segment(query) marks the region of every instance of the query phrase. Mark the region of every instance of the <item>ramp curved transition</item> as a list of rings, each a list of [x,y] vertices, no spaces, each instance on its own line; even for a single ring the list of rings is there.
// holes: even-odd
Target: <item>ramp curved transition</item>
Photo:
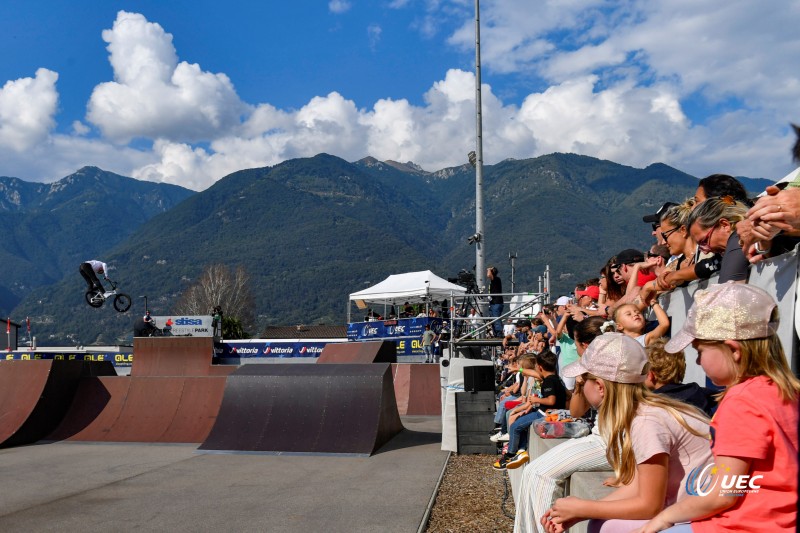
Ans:
[[[222,399],[226,378],[222,376],[192,376],[186,377],[147,377],[129,378],[125,377],[84,379],[80,384],[72,407],[58,427],[48,436],[48,440],[127,442],[198,443],[204,441],[215,421]]]
[[[397,358],[396,343],[392,341],[367,341],[361,342],[329,343],[323,349],[316,363],[320,364],[343,363],[397,363]]]
[[[311,365],[278,364],[242,366],[228,377],[221,408],[210,434],[198,450],[219,451],[317,453],[371,455],[403,429],[398,412],[394,392],[390,365],[382,363],[366,364],[333,364]]]
[[[399,363],[392,366],[394,381],[394,388],[398,409],[401,416],[440,416],[442,412],[440,365],[420,363]]]
[[[25,361],[0,361],[0,447],[7,447],[31,444],[43,438],[55,428],[68,410],[82,378],[101,375],[115,376],[114,369],[110,362],[96,362],[72,360],[27,360]]]

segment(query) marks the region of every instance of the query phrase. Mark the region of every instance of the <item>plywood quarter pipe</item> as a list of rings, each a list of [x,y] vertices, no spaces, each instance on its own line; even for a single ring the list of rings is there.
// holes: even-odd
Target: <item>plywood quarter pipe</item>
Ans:
[[[115,371],[109,362],[94,362],[71,360],[32,360],[28,361],[0,361],[0,447],[8,447],[33,443],[43,438],[55,428],[61,421],[71,404],[82,377],[98,375],[114,375]]]
[[[218,417],[207,439],[200,447],[200,451],[306,453],[371,455],[403,429],[397,409],[389,364],[298,365],[290,364],[244,365],[229,376]]]
[[[234,367],[212,365],[213,351],[213,337],[134,337],[133,365],[131,371],[131,377],[164,376],[195,376],[226,375],[231,372]]]
[[[87,378],[81,381],[71,409],[56,429],[48,436],[47,440],[93,441],[107,442],[148,442],[199,443],[204,441],[216,419],[225,386],[225,376],[147,377]]]
[[[441,416],[441,384],[440,369],[438,364],[413,363],[400,363],[392,365],[394,388],[398,409],[401,416]]]
[[[360,342],[328,343],[323,349],[316,364],[345,363],[397,363],[396,343],[393,341],[366,341]]]

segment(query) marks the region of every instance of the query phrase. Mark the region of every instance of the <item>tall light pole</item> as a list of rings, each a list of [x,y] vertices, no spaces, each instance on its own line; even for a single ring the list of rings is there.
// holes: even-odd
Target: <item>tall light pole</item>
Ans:
[[[510,261],[511,269],[511,292],[514,293],[515,291],[515,283],[514,279],[515,273],[515,261],[517,257],[517,252],[509,252],[508,256]]]
[[[475,0],[475,21],[476,85],[476,161],[475,165],[476,171],[476,236],[476,262],[475,266],[476,282],[479,287],[486,287],[486,273],[484,249],[485,242],[484,227],[483,184],[482,124],[481,76],[480,47],[480,29],[479,0]]]

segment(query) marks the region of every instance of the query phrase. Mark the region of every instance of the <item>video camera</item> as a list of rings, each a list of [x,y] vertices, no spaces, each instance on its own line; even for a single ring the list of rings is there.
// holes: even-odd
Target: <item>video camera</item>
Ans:
[[[469,271],[465,269],[460,270],[455,278],[448,278],[448,281],[451,283],[457,284],[466,288],[469,293],[479,293],[476,281],[476,277],[474,273]]]

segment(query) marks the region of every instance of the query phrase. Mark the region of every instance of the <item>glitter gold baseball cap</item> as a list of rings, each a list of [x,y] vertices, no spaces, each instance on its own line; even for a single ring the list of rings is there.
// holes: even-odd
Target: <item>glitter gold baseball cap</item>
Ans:
[[[773,311],[777,305],[773,297],[763,290],[752,285],[730,282],[713,286],[705,290],[697,291],[694,296],[694,302],[687,315],[686,321],[682,329],[664,346],[667,353],[676,353],[682,350],[696,339],[717,341],[732,340],[742,340],[768,337],[777,331],[778,320],[771,321]]]
[[[564,367],[562,373],[564,377],[576,377],[587,372],[602,379],[619,383],[643,383],[646,378],[646,367],[648,360],[644,348],[634,339],[621,333],[614,332],[603,334],[595,338],[578,361]]]

